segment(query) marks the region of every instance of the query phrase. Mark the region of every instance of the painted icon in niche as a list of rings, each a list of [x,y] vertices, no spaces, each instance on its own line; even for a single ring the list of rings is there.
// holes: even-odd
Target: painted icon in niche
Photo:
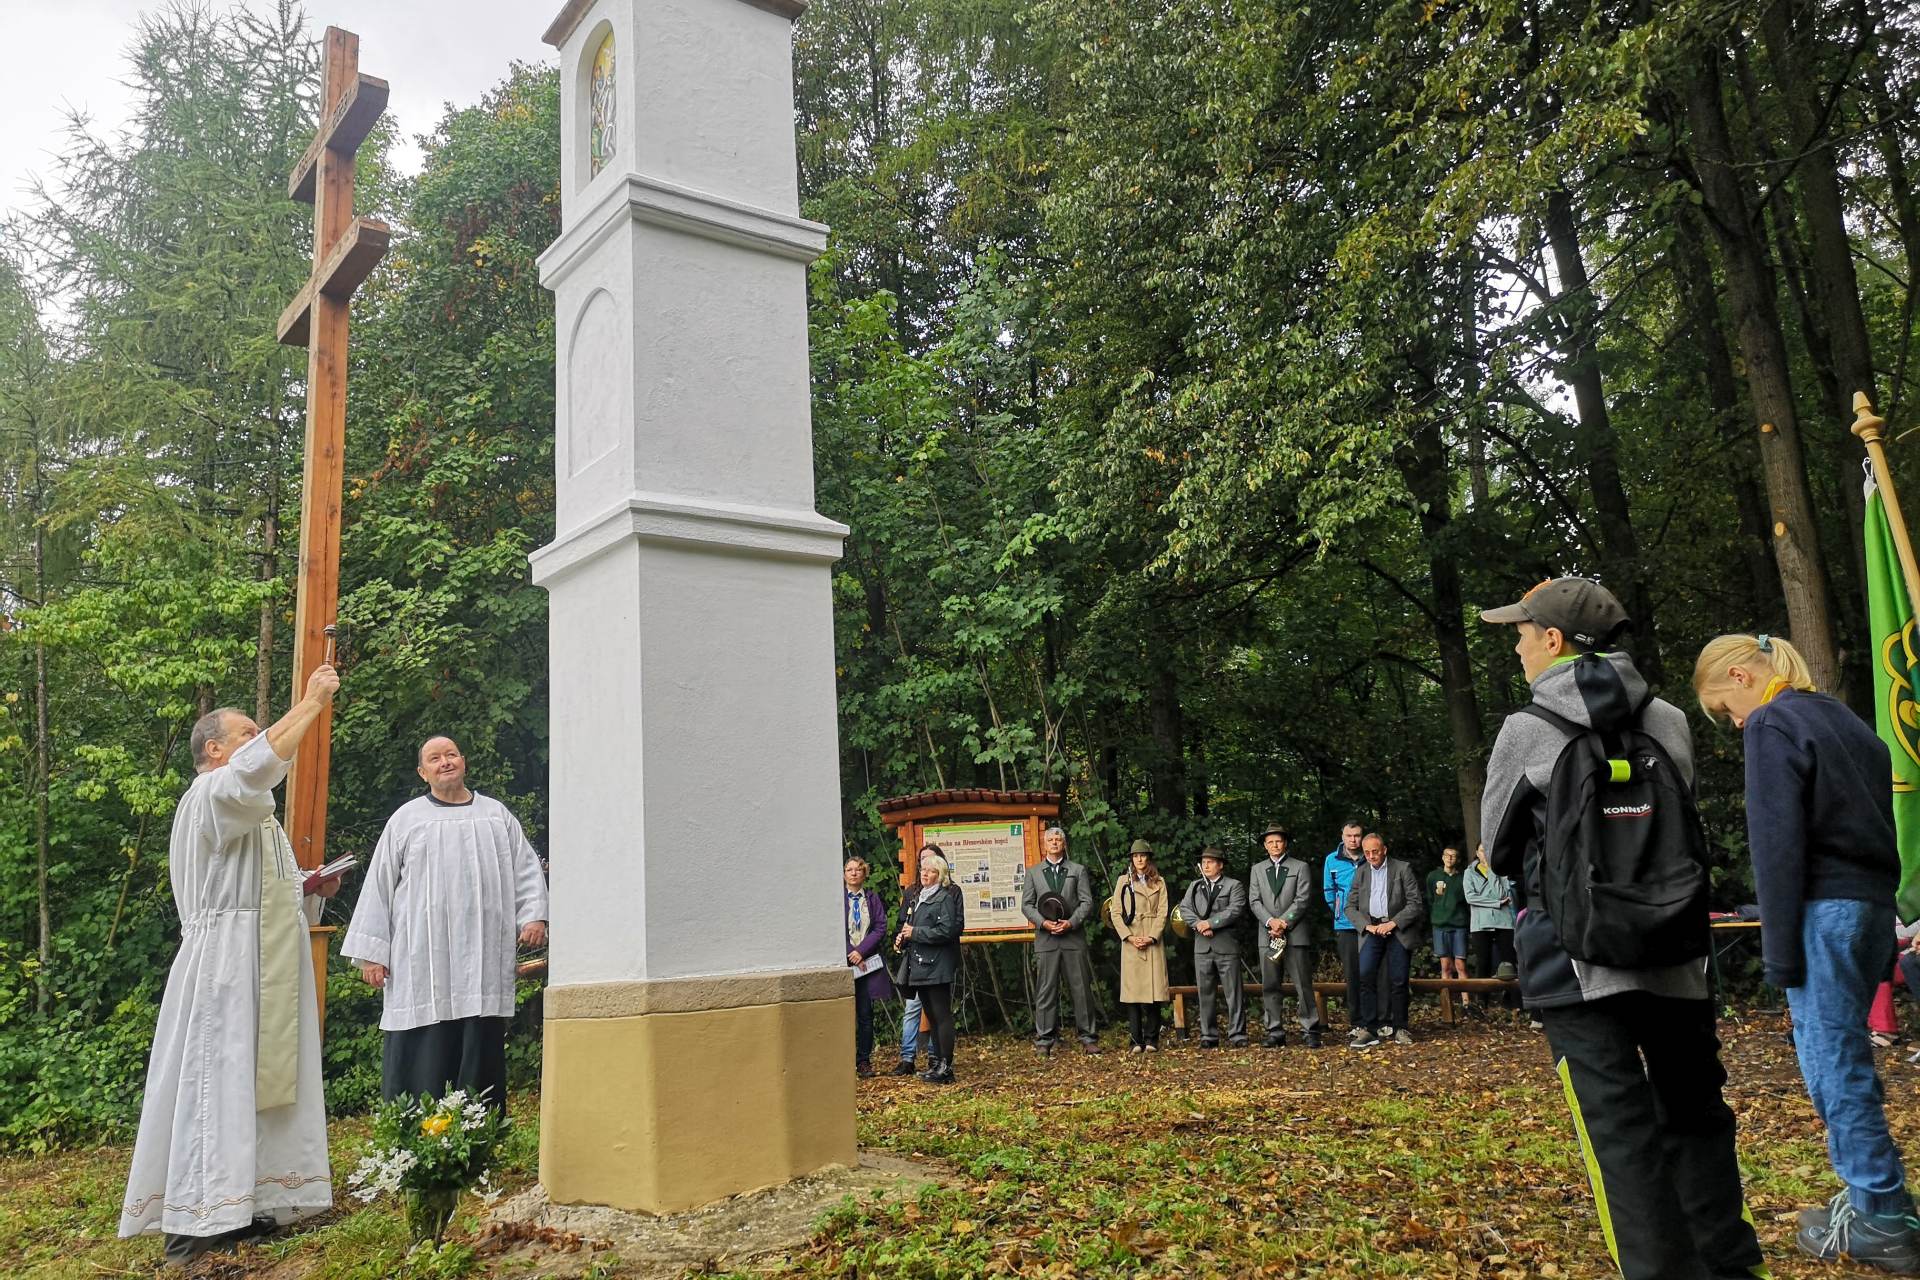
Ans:
[[[594,56],[590,81],[590,176],[597,176],[617,153],[617,101],[614,74],[615,47],[613,34],[609,32],[603,39]]]

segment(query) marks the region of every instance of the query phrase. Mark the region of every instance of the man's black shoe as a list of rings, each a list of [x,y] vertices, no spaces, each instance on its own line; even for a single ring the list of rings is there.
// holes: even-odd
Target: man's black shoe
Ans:
[[[1305,1047],[1310,1050],[1318,1050],[1323,1048],[1323,1041],[1322,1034],[1316,1030],[1305,1033]]]
[[[1211,1050],[1218,1049],[1219,1043],[1217,1039],[1206,1039],[1204,1038],[1199,1041],[1198,1048],[1205,1050]]]
[[[1284,1048],[1286,1045],[1286,1039],[1284,1035],[1279,1035],[1266,1038],[1263,1043],[1263,1047],[1269,1049]]]
[[[1242,1036],[1230,1038],[1229,1043],[1229,1048],[1242,1049],[1250,1047],[1250,1043],[1247,1037]]]
[[[917,1069],[913,1060],[902,1059],[890,1074],[897,1076],[911,1076],[917,1074]]]

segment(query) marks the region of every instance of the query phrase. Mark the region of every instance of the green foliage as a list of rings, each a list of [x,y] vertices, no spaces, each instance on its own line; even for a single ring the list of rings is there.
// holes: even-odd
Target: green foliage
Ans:
[[[844,832],[891,899],[896,839],[877,818],[879,799],[935,788],[1041,789],[1059,796],[1075,853],[1106,883],[1131,837],[1152,838],[1175,888],[1206,841],[1244,868],[1260,825],[1278,818],[1316,858],[1356,813],[1419,862],[1475,826],[1479,771],[1499,715],[1526,695],[1508,635],[1473,618],[1552,572],[1591,572],[1633,596],[1662,692],[1688,706],[1687,659],[1705,637],[1738,626],[1781,631],[1785,608],[1747,378],[1684,96],[1704,58],[1724,67],[1729,140],[1777,290],[1815,512],[1844,640],[1853,640],[1856,452],[1835,412],[1834,325],[1810,264],[1809,175],[1834,166],[1881,398],[1897,432],[1909,424],[1920,249],[1917,30],[1893,5],[1687,0],[1663,7],[1485,0],[1254,3],[1222,0],[815,0],[794,30],[802,212],[834,228],[809,284],[817,506],[853,530],[834,578]],[[275,317],[308,273],[309,211],[285,199],[286,174],[313,131],[313,32],[290,6],[170,9],[141,21],[129,57],[137,117],[124,139],[75,126],[41,201],[0,235],[0,1089],[0,1144],[63,1143],[125,1128],[176,927],[163,852],[193,717],[224,702],[269,719],[288,686],[304,359],[271,341]],[[554,313],[535,261],[559,231],[559,77],[517,65],[477,103],[448,110],[412,179],[390,171],[384,130],[361,149],[361,204],[397,227],[393,251],[356,300],[342,559],[343,691],[334,711],[332,850],[366,852],[415,780],[417,743],[446,732],[537,839],[547,825],[546,606],[525,557],[553,536]],[[332,975],[325,1067],[336,1112],[376,1101],[379,997],[344,970]],[[1697,754],[1724,902],[1748,898],[1738,742],[1702,729]],[[962,1015],[968,1027],[1025,1023],[1030,981],[1018,948],[970,949]],[[516,1082],[538,1070],[530,983],[509,1054]],[[1817,84],[1815,137],[1790,106]],[[1121,1246],[1057,1261],[1116,1266]]]

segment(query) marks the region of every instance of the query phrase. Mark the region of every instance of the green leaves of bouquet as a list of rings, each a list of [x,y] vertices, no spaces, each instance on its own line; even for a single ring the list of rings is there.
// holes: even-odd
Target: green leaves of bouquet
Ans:
[[[439,1244],[461,1194],[471,1190],[489,1205],[500,1196],[488,1177],[511,1122],[487,1104],[484,1090],[478,1098],[458,1089],[437,1100],[402,1097],[383,1104],[375,1116],[374,1147],[347,1179],[355,1198],[368,1203],[384,1193],[404,1195],[409,1229],[414,1240]]]

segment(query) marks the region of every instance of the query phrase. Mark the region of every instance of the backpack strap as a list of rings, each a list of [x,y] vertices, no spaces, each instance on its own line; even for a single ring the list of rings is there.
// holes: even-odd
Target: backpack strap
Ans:
[[[1630,762],[1625,757],[1624,744],[1617,735],[1601,733],[1601,744],[1615,782],[1625,783],[1632,777]],[[1531,715],[1559,729],[1570,738],[1597,731],[1590,726],[1584,726],[1535,703],[1530,702],[1519,709],[1519,713]],[[1651,701],[1650,695],[1634,712],[1632,724],[1635,729],[1640,727],[1647,707]]]
[[[1519,713],[1531,715],[1556,728],[1571,737],[1577,736],[1590,731],[1588,727],[1580,725],[1536,703],[1530,702],[1518,709]]]

